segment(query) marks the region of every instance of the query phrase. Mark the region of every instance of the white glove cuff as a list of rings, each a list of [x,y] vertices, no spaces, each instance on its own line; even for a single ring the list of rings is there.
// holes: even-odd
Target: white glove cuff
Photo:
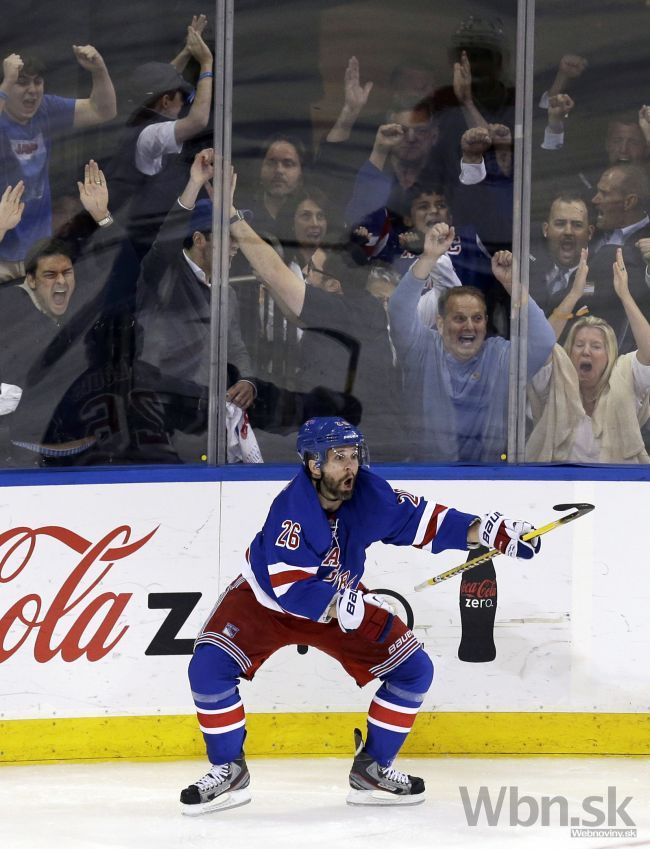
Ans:
[[[480,544],[489,548],[493,548],[499,525],[504,515],[496,510],[492,512],[483,516],[480,523],[478,532]]]
[[[362,591],[347,587],[341,595],[337,604],[337,616],[339,625],[344,632],[355,630],[360,626],[364,618],[365,608]]]

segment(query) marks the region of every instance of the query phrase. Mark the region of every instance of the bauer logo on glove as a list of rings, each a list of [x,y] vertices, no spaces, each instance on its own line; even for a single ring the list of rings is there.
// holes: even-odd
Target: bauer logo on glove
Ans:
[[[541,549],[541,537],[536,537],[527,541],[520,538],[535,528],[530,522],[505,518],[501,513],[494,511],[482,517],[479,527],[479,539],[482,545],[498,551],[508,556],[523,559],[531,559]]]
[[[346,632],[356,630],[361,624],[363,620],[365,611],[365,606],[362,592],[347,586],[340,595],[337,602],[337,617],[340,629]]]

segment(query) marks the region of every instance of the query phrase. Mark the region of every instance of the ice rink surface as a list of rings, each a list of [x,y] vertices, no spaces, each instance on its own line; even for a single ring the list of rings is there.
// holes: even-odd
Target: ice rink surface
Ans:
[[[411,807],[371,808],[352,807],[345,804],[350,759],[250,759],[252,803],[238,808],[193,818],[180,815],[178,800],[180,790],[201,776],[208,769],[204,761],[128,762],[0,766],[0,848],[7,849],[258,849],[301,849],[308,846],[335,849],[398,847],[405,849],[444,849],[450,847],[557,849],[613,849],[650,846],[650,760],[643,758],[462,758],[400,759],[394,766],[426,779],[426,803]],[[570,825],[561,825],[558,805],[549,807],[550,824],[543,825],[540,812],[528,825],[510,825],[511,818],[525,822],[531,818],[532,805],[542,806],[544,797],[565,797],[569,817],[592,821],[595,815],[582,807],[586,797],[605,797],[589,804],[607,813],[607,795],[615,808],[631,797],[620,813],[608,812],[617,829],[627,828],[625,816],[634,822],[638,835],[574,837]],[[459,788],[467,787],[467,799],[473,807],[482,785],[495,805],[503,786],[503,803],[496,824],[488,824],[484,809],[475,825],[469,824]]]

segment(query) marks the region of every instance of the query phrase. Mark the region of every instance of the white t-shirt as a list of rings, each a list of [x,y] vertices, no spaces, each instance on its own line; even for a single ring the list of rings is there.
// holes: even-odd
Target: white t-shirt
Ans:
[[[419,300],[417,310],[420,320],[425,326],[435,329],[438,311],[437,306],[440,295],[444,289],[461,286],[463,282],[458,278],[449,255],[445,254],[438,259],[426,284],[432,286],[422,296]]]
[[[175,135],[175,121],[164,121],[146,126],[139,135],[136,145],[135,158],[135,165],[141,173],[152,176],[160,172],[162,168],[164,155],[181,153],[182,144],[177,141]]]

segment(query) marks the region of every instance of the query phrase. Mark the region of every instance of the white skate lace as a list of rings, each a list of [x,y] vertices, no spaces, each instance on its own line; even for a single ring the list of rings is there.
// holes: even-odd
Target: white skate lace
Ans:
[[[390,767],[384,767],[386,768],[381,768],[381,772],[384,777],[397,783],[408,785],[409,781],[408,775],[404,773],[394,769]]]
[[[210,771],[204,776],[196,781],[196,785],[200,791],[208,790],[224,782],[228,776],[229,770],[229,764],[224,764],[220,765],[213,765]]]

